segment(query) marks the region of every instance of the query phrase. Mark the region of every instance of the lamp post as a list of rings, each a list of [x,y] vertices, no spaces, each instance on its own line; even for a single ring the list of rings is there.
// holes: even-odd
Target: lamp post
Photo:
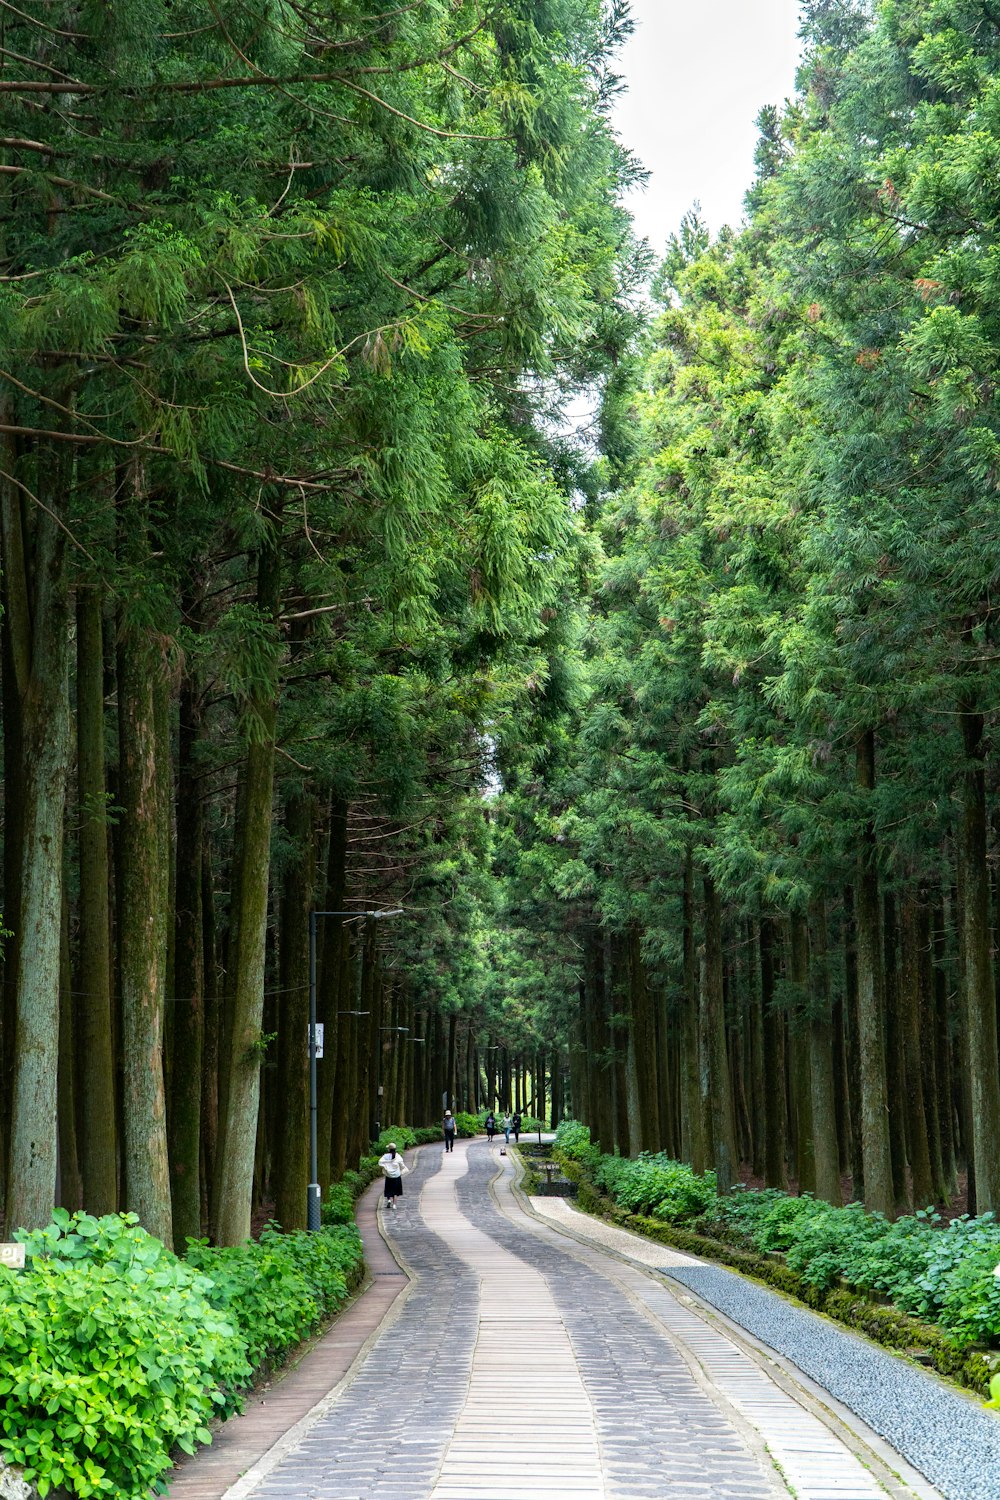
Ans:
[[[307,1188],[307,1229],[312,1232],[321,1228],[321,1198],[318,1180],[318,1141],[317,1128],[318,1112],[316,1059],[317,999],[316,968],[316,943],[317,921],[320,917],[359,918],[374,920],[402,914],[402,907],[383,911],[345,911],[311,910],[309,914],[309,1080],[310,1102],[310,1181]],[[344,1014],[365,1014],[358,1010]]]

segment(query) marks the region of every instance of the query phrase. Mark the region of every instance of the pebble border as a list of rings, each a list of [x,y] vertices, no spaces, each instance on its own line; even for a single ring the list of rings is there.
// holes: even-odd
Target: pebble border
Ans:
[[[721,1267],[664,1265],[660,1273],[690,1290],[799,1368],[863,1420],[942,1491],[947,1500],[996,1500],[1000,1492],[1000,1424],[992,1413],[924,1371],[768,1291]]]

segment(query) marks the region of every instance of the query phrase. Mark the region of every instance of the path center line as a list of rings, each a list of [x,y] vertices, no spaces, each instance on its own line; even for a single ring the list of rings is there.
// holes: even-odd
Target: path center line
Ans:
[[[543,1276],[472,1225],[461,1211],[454,1188],[458,1177],[469,1170],[465,1151],[450,1154],[443,1169],[423,1187],[420,1212],[429,1228],[447,1238],[451,1251],[480,1275],[479,1326],[466,1399],[432,1493],[432,1500],[508,1500],[513,1493],[526,1500],[574,1500],[606,1495],[593,1407],[583,1384],[567,1330]]]

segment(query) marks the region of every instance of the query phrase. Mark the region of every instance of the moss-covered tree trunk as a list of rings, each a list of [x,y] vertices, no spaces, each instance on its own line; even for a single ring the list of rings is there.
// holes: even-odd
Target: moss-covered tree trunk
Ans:
[[[834,1056],[834,1043],[829,978],[828,929],[825,899],[819,897],[813,902],[811,913],[812,955],[810,1004],[808,1028],[815,1186],[816,1196],[838,1207],[842,1202]]]
[[[273,682],[255,682],[246,713],[248,739],[240,825],[237,832],[235,890],[238,894],[238,909],[230,914],[235,936],[231,938],[227,980],[231,1022],[226,1028],[229,1038],[228,1080],[221,1132],[216,1237],[221,1245],[236,1245],[248,1239],[250,1232],[262,1059],[262,1029],[275,748],[276,696]],[[261,619],[267,627],[276,619],[280,589],[280,560],[276,544],[268,544],[259,556],[257,599]]]
[[[856,894],[858,1059],[861,1105],[861,1138],[864,1180],[864,1201],[867,1208],[893,1218],[895,1213],[886,1079],[882,952],[881,947],[881,916],[874,827],[870,814],[864,824],[859,848]],[[875,785],[875,753],[874,732],[868,731],[859,736],[856,747],[856,774],[859,791],[869,801]]]
[[[13,1066],[6,1205],[8,1230],[39,1227],[49,1221],[54,1204],[57,1149],[56,1113],[59,1033],[64,828],[69,752],[68,654],[68,595],[65,535],[53,516],[39,509],[32,518],[30,545],[26,544],[18,495],[9,492],[4,499],[3,560],[8,605],[21,760],[16,918],[18,930],[14,968]],[[59,464],[45,457],[39,463],[40,483],[58,476]],[[55,499],[55,484],[45,486]]]
[[[78,840],[79,882],[79,954],[81,1093],[83,1194],[87,1210],[96,1215],[114,1212],[118,1204],[118,1135],[113,1040],[109,859],[105,749],[103,612],[102,592],[96,588],[80,587],[76,599],[77,653],[76,692],[77,716],[77,773],[80,825]]]
[[[960,918],[965,1021],[968,1037],[970,1109],[977,1214],[1000,1209],[1000,1070],[998,1066],[997,1012],[993,978],[989,910],[989,871],[987,855],[987,812],[985,778],[985,729],[983,715],[964,705],[960,718],[965,756],[964,774],[961,781],[962,817],[958,854],[961,865],[962,900]]]
[[[787,1153],[785,1087],[785,1041],[783,1015],[775,1006],[775,954],[776,928],[772,918],[765,918],[760,922],[759,941],[765,1084],[765,1180],[767,1186],[786,1191],[788,1186],[786,1163]]]
[[[704,940],[701,965],[701,1026],[704,1051],[702,1073],[707,1133],[711,1142],[712,1159],[720,1195],[729,1193],[735,1181],[737,1164],[734,1135],[732,1100],[726,1041],[721,906],[717,889],[711,877],[703,876],[704,923]]]
[[[123,612],[118,631],[119,797],[122,807],[118,845],[118,942],[121,983],[125,1206],[137,1213],[143,1226],[169,1246],[172,1242],[172,1216],[167,1143],[163,1045],[166,962],[166,922],[163,869],[168,857],[163,844],[160,760],[168,751],[159,738],[156,707],[157,678],[165,670],[152,634],[142,621]],[[144,533],[144,519],[138,505],[128,508],[133,537]]]
[[[201,1151],[202,1143],[202,1082],[205,1030],[205,926],[203,906],[204,862],[204,829],[202,788],[199,775],[198,752],[202,734],[201,686],[187,673],[181,687],[178,739],[178,767],[176,821],[176,862],[174,919],[173,1042],[169,1131],[174,1240],[178,1253],[183,1253],[186,1239],[202,1235]]]

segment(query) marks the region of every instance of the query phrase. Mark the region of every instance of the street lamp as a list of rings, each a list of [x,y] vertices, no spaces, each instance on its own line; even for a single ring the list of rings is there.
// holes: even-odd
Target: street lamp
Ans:
[[[318,1180],[318,1116],[316,1063],[317,1025],[316,944],[317,919],[321,917],[360,918],[375,920],[402,914],[402,908],[380,911],[345,911],[311,910],[309,914],[309,1079],[310,1101],[310,1181],[307,1188],[307,1229],[312,1232],[321,1228],[321,1192]],[[350,1011],[343,1014],[363,1015],[368,1012]]]

